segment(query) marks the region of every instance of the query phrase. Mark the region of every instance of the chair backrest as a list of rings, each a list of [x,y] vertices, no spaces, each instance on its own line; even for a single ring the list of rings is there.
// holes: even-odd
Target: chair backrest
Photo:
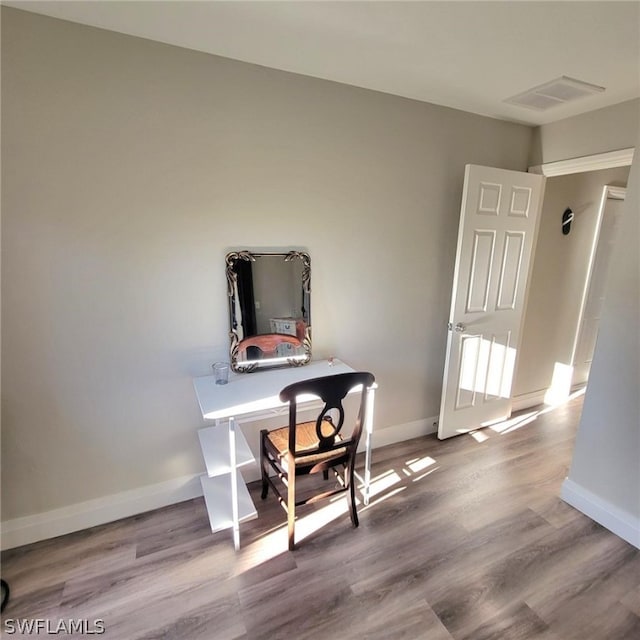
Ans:
[[[297,422],[297,397],[301,395],[313,395],[319,397],[324,404],[317,417],[315,427],[319,442],[319,450],[325,450],[338,447],[351,447],[354,455],[360,438],[365,417],[366,409],[367,390],[372,387],[375,381],[373,374],[366,372],[351,372],[320,377],[302,381],[289,385],[282,390],[279,397],[281,401],[289,403],[289,451],[295,452],[295,426]],[[350,391],[361,384],[359,409],[357,417],[350,437],[336,443],[335,437],[341,430],[345,421],[344,399]],[[331,416],[333,411],[337,411],[338,415],[337,423]]]

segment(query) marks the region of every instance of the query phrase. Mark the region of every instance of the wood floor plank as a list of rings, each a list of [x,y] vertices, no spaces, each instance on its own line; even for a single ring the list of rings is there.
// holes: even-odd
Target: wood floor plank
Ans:
[[[441,594],[434,594],[435,601],[432,606],[449,630],[464,637],[475,631],[478,611],[499,612],[505,617],[510,610],[518,610],[530,595],[532,587],[538,592],[551,593],[557,603],[565,602],[572,582],[577,579],[581,584],[593,574],[597,572],[592,566],[592,556],[589,552],[589,535],[597,536],[599,529],[596,524],[579,522],[580,526],[568,527],[562,530],[551,529],[546,535],[503,556],[494,558],[474,571],[471,568],[464,581],[450,581],[450,587]],[[575,567],[580,567],[579,578],[566,579],[575,575],[572,571]],[[538,609],[530,607],[538,618]],[[600,539],[594,540],[594,547]]]
[[[162,596],[150,597],[144,596],[133,601],[134,606],[126,605],[121,610],[108,610],[101,615],[107,626],[106,633],[102,636],[107,640],[143,640],[160,639],[209,640],[213,637],[217,640],[237,640],[246,637],[246,629],[242,617],[237,614],[240,608],[238,596],[229,589],[221,590],[211,583],[204,583],[185,590],[167,590]]]
[[[370,640],[387,640],[391,638],[401,640],[454,640],[434,612],[424,599],[418,602],[409,603],[404,601],[402,594],[398,593],[396,597],[396,602],[391,605],[386,601],[379,603],[376,608],[372,608],[370,603],[365,601],[354,612],[357,617],[358,637]]]
[[[533,637],[539,640],[561,640],[549,627],[546,623],[542,620],[523,602],[501,611],[487,614],[486,621],[472,629],[467,635],[457,636],[461,640],[526,640]]]
[[[630,590],[624,595],[620,598],[621,603],[637,616],[640,616],[640,584]],[[640,570],[636,571],[636,576],[640,576]]]

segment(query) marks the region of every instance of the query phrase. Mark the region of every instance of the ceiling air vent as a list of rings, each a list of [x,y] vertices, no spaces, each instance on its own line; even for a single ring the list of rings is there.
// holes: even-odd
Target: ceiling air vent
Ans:
[[[564,103],[598,93],[603,92],[606,88],[584,82],[565,76],[561,77],[507,99],[504,102],[535,110],[542,111]]]

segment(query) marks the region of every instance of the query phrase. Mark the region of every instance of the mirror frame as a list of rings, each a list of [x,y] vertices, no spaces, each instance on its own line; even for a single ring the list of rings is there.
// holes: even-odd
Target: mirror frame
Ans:
[[[229,315],[230,363],[233,371],[239,373],[249,373],[257,370],[288,366],[301,366],[307,364],[311,359],[312,352],[311,348],[310,281],[311,272],[310,265],[310,257],[308,253],[295,250],[280,252],[270,252],[242,250],[229,252],[225,257]],[[281,256],[286,263],[295,260],[302,260],[302,289],[307,298],[307,311],[309,322],[305,328],[305,334],[301,345],[304,353],[299,356],[291,357],[284,356],[273,358],[268,358],[263,365],[260,360],[243,361],[239,359],[240,345],[241,341],[237,332],[238,322],[236,316],[237,273],[235,268],[238,261],[256,262],[256,257]]]

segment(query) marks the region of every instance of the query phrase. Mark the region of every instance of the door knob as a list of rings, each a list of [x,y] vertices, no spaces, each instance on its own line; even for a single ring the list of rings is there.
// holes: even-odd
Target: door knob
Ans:
[[[448,322],[448,330],[450,331],[454,330],[457,332],[464,332],[466,329],[466,325],[460,322],[456,323],[455,327],[452,322]]]

